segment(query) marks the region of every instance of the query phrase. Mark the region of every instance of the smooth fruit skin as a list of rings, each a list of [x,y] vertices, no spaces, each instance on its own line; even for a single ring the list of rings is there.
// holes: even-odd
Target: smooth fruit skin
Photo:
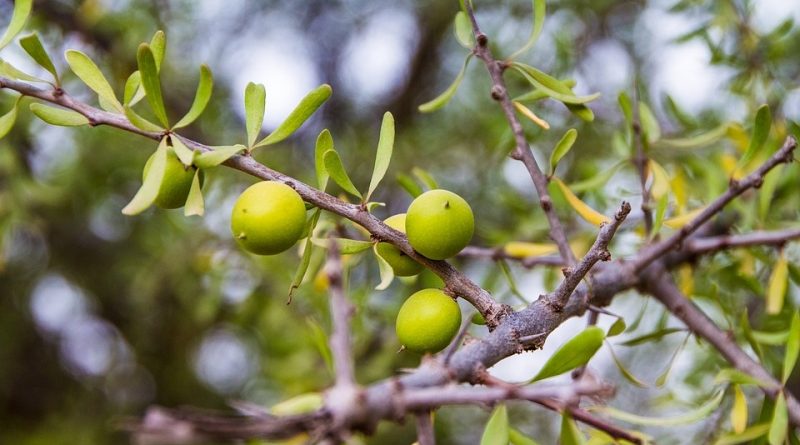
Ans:
[[[159,207],[165,209],[173,209],[183,207],[188,196],[194,176],[197,169],[195,166],[185,167],[175,153],[172,147],[168,147],[167,158],[164,177],[155,200],[155,204]],[[154,158],[155,153],[148,158],[143,170],[143,179],[147,174]],[[202,188],[204,177],[202,170],[200,173],[200,183]]]
[[[406,232],[410,243],[415,250],[426,257],[437,260],[441,260],[454,256],[470,243],[474,230],[474,218],[473,213],[468,203],[458,195],[446,190],[436,189],[423,193],[414,200],[409,207],[406,218]]]
[[[386,242],[382,242],[377,244],[377,250],[380,255],[392,268],[396,276],[411,276],[419,274],[423,270],[423,266],[408,256],[391,244]],[[406,214],[398,214],[388,218],[384,221],[387,225],[401,232],[405,233],[405,228]]]
[[[443,349],[452,341],[459,329],[461,322],[461,312],[457,303],[442,291],[438,289],[424,289],[410,296],[401,307],[396,320],[396,332],[399,340],[405,348],[420,353],[437,352]]]
[[[289,186],[279,182],[267,181],[254,184],[245,190],[238,198],[233,209],[231,219],[231,229],[234,237],[241,246],[246,250],[259,255],[272,255],[285,251],[294,245],[303,233],[306,219],[306,211],[304,203],[297,192]]]

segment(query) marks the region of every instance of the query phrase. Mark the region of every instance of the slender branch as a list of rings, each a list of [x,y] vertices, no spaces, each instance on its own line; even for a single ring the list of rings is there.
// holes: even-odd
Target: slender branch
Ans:
[[[343,287],[341,258],[336,240],[331,238],[328,244],[327,262],[325,266],[329,283],[330,301],[330,307],[333,329],[329,342],[334,362],[335,382],[336,386],[352,387],[356,384],[354,374],[353,360],[351,351],[352,345],[350,334],[350,321],[355,309],[345,295]]]
[[[499,103],[513,132],[516,146],[511,155],[512,158],[523,162],[530,176],[539,197],[540,205],[548,220],[550,227],[550,236],[559,248],[559,253],[566,264],[570,266],[578,262],[570,247],[564,230],[552,204],[552,201],[547,188],[548,180],[538,165],[526,139],[522,125],[516,114],[512,103],[508,96],[503,74],[506,67],[504,63],[496,60],[488,46],[488,38],[480,29],[470,2],[465,2],[477,44],[473,51],[476,56],[484,62],[492,80],[491,97]]]
[[[788,229],[779,231],[760,231],[739,235],[725,235],[716,237],[700,238],[693,239],[686,242],[685,250],[697,254],[706,254],[737,247],[764,246],[781,246],[792,240],[800,239],[800,229]]]
[[[538,266],[561,266],[565,265],[564,260],[558,256],[530,256],[522,257],[509,255],[501,248],[490,248],[473,246],[469,246],[460,251],[458,256],[468,258],[482,258],[494,260],[504,259],[519,262],[523,267],[530,268]]]
[[[569,406],[563,407],[553,400],[544,399],[535,401],[536,403],[555,411],[560,411],[565,410],[569,412],[574,420],[584,423],[607,433],[616,439],[621,439],[636,444],[642,444],[642,439],[619,427],[611,423],[607,420],[596,416],[585,410],[575,406]]]
[[[494,328],[504,316],[510,312],[510,308],[494,301],[488,293],[445,261],[431,260],[415,252],[408,242],[404,234],[388,226],[368,212],[362,206],[347,203],[300,181],[269,168],[246,155],[239,155],[227,160],[224,165],[265,180],[272,180],[282,182],[294,188],[306,202],[355,222],[369,231],[376,240],[390,242],[407,255],[428,268],[444,280],[449,292],[470,302],[485,318],[489,327]],[[76,100],[62,90],[47,90],[22,82],[0,76],[0,89],[7,89],[79,112],[87,118],[92,126],[106,125],[159,141],[164,133],[144,131],[136,127],[122,115],[107,112]],[[211,151],[211,147],[181,136],[181,140],[189,147],[202,152]]]
[[[644,135],[641,126],[641,120],[639,110],[639,106],[638,81],[634,79],[633,99],[632,110],[632,121],[631,126],[633,142],[636,148],[636,153],[634,161],[640,180],[640,184],[642,200],[641,207],[645,224],[645,233],[649,237],[652,232],[653,224],[653,217],[651,205],[651,195],[650,191],[647,187],[647,172],[648,158],[644,151]]]
[[[416,414],[417,443],[419,445],[435,445],[436,443],[431,411],[425,411]]]
[[[581,281],[598,261],[608,261],[611,257],[607,247],[620,225],[631,211],[631,207],[629,203],[623,202],[620,208],[611,222],[603,225],[592,247],[582,259],[575,267],[565,271],[566,276],[557,289],[545,298],[559,311],[564,306],[574,290]]]
[[[731,201],[749,189],[760,187],[767,173],[779,164],[792,162],[793,158],[792,154],[798,144],[793,137],[788,136],[780,149],[775,153],[755,171],[744,179],[738,181],[732,179],[726,192],[704,209],[700,214],[669,238],[646,248],[639,254],[635,262],[635,268],[640,271],[657,259],[678,246],[692,233],[704,223],[717,214]]]
[[[800,402],[790,393],[782,388],[782,384],[776,379],[759,363],[754,360],[738,346],[732,337],[722,330],[710,319],[688,298],[678,289],[669,273],[660,264],[654,264],[643,272],[642,288],[657,299],[674,315],[682,321],[697,335],[709,342],[734,367],[752,376],[769,383],[770,387],[761,389],[769,396],[775,398],[782,389],[786,399],[790,422],[800,428]]]

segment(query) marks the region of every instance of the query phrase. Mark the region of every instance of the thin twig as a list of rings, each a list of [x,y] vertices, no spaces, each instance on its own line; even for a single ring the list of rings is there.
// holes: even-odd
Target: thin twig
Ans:
[[[353,315],[355,308],[345,296],[342,277],[342,264],[338,246],[335,238],[331,237],[328,244],[327,259],[325,267],[329,283],[330,307],[333,329],[329,341],[334,363],[335,377],[335,386],[354,386],[355,382],[353,360],[351,351],[352,347],[350,335],[350,321]]]
[[[416,427],[418,440],[417,441],[417,445],[436,445],[435,436],[432,418],[432,413],[428,411],[416,413]]]
[[[511,157],[522,162],[528,171],[538,195],[541,207],[545,213],[550,226],[550,236],[558,247],[560,255],[567,265],[571,266],[577,262],[576,258],[570,247],[564,230],[552,204],[552,201],[547,188],[548,180],[538,165],[527,142],[522,125],[516,114],[512,103],[508,96],[503,74],[506,67],[504,63],[495,59],[488,45],[488,38],[480,29],[475,17],[470,1],[465,3],[472,26],[474,35],[477,43],[473,51],[476,56],[484,62],[492,80],[491,95],[501,106],[513,133],[516,145]]]
[[[644,151],[644,134],[642,130],[639,108],[639,102],[638,83],[636,78],[634,80],[631,129],[632,133],[633,142],[636,148],[636,153],[634,161],[640,179],[640,183],[642,199],[641,208],[645,225],[645,233],[649,237],[652,232],[653,224],[653,217],[651,205],[651,195],[650,191],[647,187],[647,174],[648,158]]]
[[[564,266],[566,262],[559,256],[554,256],[550,255],[544,256],[527,256],[523,257],[510,255],[501,248],[491,248],[472,246],[466,246],[458,255],[459,257],[470,258],[483,258],[493,260],[503,259],[517,262],[524,267],[531,268],[538,266]]]
[[[699,254],[707,254],[738,247],[765,246],[781,246],[793,240],[800,239],[800,229],[788,229],[779,231],[759,231],[746,234],[736,235],[726,235],[714,237],[700,238],[693,239],[686,242],[685,250],[692,253]]]

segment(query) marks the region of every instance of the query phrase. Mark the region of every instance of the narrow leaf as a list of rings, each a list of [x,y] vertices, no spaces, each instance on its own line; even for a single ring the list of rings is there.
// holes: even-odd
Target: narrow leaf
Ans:
[[[76,50],[68,50],[65,55],[66,59],[72,70],[87,86],[99,95],[103,99],[114,107],[120,113],[124,111],[108,81],[94,62],[85,54]]]
[[[299,395],[283,401],[270,407],[270,414],[277,416],[286,416],[302,414],[314,411],[320,408],[324,405],[324,398],[322,394],[313,392]]]
[[[141,187],[131,201],[122,209],[122,213],[128,215],[135,215],[144,211],[154,202],[157,196],[164,177],[167,158],[167,147],[166,138],[162,138],[149,169],[145,176]]]
[[[546,10],[546,0],[532,0],[532,10],[533,17],[531,34],[528,39],[522,48],[521,48],[508,57],[508,60],[513,60],[534,46],[543,28],[544,21]]]
[[[558,163],[571,149],[577,137],[577,130],[573,128],[568,130],[562,137],[557,144],[550,157],[550,175],[554,174]]]
[[[334,145],[330,130],[324,129],[319,135],[316,141],[315,152],[315,168],[318,185],[321,191],[325,191],[329,179],[329,175],[324,163],[324,154],[330,150],[334,150]]]
[[[192,165],[193,160],[195,154],[193,150],[186,146],[186,145],[177,134],[173,134],[170,139],[172,143],[173,148],[177,156],[182,163],[186,166]]]
[[[324,163],[326,170],[332,179],[344,190],[361,199],[362,195],[353,184],[344,168],[338,153],[333,149],[325,152],[323,156]]]
[[[422,184],[429,190],[439,189],[439,187],[437,182],[429,172],[419,167],[413,167],[411,171],[412,175]]]
[[[800,351],[800,312],[795,311],[792,319],[785,350],[782,374],[782,383],[786,384],[797,362]]]
[[[726,136],[730,125],[725,123],[705,133],[686,138],[664,139],[659,139],[657,145],[662,147],[680,149],[691,149],[704,147],[714,143]]]
[[[559,442],[560,445],[581,445],[585,444],[585,438],[583,434],[580,430],[577,425],[568,412],[565,411],[562,415],[562,421]]]
[[[307,323],[310,329],[309,330],[313,342],[324,361],[329,374],[333,375],[333,361],[332,354],[330,349],[326,332],[316,321],[309,317]]]
[[[546,93],[550,97],[566,104],[583,105],[600,97],[600,93],[596,93],[586,96],[576,96],[571,89],[565,86],[562,82],[531,66],[514,62],[512,66],[527,80],[535,87]]]
[[[676,349],[673,353],[664,371],[660,374],[655,383],[656,387],[663,387],[666,382],[670,372],[675,362],[678,355],[682,351],[686,344],[691,334],[687,334],[683,341]]]
[[[359,253],[372,247],[373,243],[369,241],[357,240],[342,238],[334,238],[341,254],[346,255]],[[331,241],[330,238],[311,238],[311,242],[316,245],[328,249]]]
[[[788,414],[786,400],[783,391],[780,391],[775,402],[775,406],[768,434],[768,441],[770,445],[782,445],[787,435],[788,429]]]
[[[532,110],[521,103],[514,100],[512,103],[516,110],[521,114],[542,128],[546,130],[550,128],[550,124],[546,121],[534,113]]]
[[[632,106],[631,101],[628,95],[623,90],[618,96],[618,103],[623,113],[628,128],[632,125],[633,117],[633,110]]]
[[[534,382],[546,378],[562,374],[578,367],[585,365],[594,355],[602,345],[605,335],[602,329],[596,326],[591,326],[574,337],[559,348],[548,360],[540,371],[530,382]]]
[[[763,423],[754,425],[740,433],[731,433],[722,435],[713,445],[735,445],[753,441],[753,440],[765,435],[769,430],[770,425],[767,423]]]
[[[26,81],[28,82],[45,83],[49,84],[50,82],[40,78],[30,75],[19,70],[9,63],[1,59],[0,60],[0,75],[14,79]]]
[[[181,128],[187,126],[196,120],[204,111],[211,97],[213,89],[213,77],[209,68],[205,65],[201,65],[199,81],[194,100],[187,114],[180,119],[173,127],[173,129]]]
[[[32,7],[33,0],[15,0],[13,13],[10,21],[8,27],[0,39],[0,49],[1,49],[10,43],[17,34],[22,31],[30,15]]]
[[[373,172],[367,194],[365,200],[368,200],[383,178],[389,166],[393,150],[395,134],[395,126],[394,119],[391,113],[386,112],[383,117]]]
[[[592,122],[595,116],[593,112],[587,105],[583,104],[576,104],[564,103],[567,109],[574,115],[586,122]]]
[[[663,224],[668,227],[672,229],[679,229],[689,223],[693,220],[701,213],[705,210],[706,206],[703,206],[687,213],[680,215],[664,220]]]
[[[755,385],[764,388],[773,388],[773,384],[769,382],[761,380],[735,368],[724,368],[716,376],[714,380],[714,384],[724,383],[728,382],[739,385]]]
[[[768,138],[772,121],[771,113],[768,105],[764,104],[757,111],[749,146],[742,157],[737,164],[737,170],[746,166],[755,156],[762,147]]]
[[[42,67],[52,74],[56,83],[59,84],[59,77],[56,69],[50,57],[41,42],[37,34],[34,33],[20,39],[19,43],[28,54],[34,60]]]
[[[415,181],[409,176],[399,172],[396,176],[396,179],[400,186],[410,194],[412,198],[415,198],[423,193],[422,187]]]
[[[323,84],[305,96],[290,114],[279,126],[276,130],[256,144],[257,147],[273,144],[284,140],[297,130],[318,108],[328,100],[332,93],[331,87],[327,84]]]
[[[585,220],[593,225],[600,226],[601,224],[610,222],[609,218],[593,209],[581,200],[571,191],[567,185],[562,182],[559,178],[553,177],[552,179],[562,192],[570,206]]]
[[[503,403],[496,406],[487,422],[481,438],[480,445],[508,445],[509,441],[509,426],[508,415],[506,407]]]
[[[682,425],[696,422],[705,418],[718,407],[724,395],[724,391],[718,391],[711,399],[699,407],[695,409],[673,417],[647,417],[622,411],[611,407],[605,406],[591,407],[592,410],[599,413],[618,420],[638,425],[655,426],[669,426]]]
[[[764,179],[763,184],[760,189],[758,195],[759,217],[762,221],[766,220],[771,205],[774,199],[774,193],[782,177],[783,169],[784,165],[782,164],[775,167]]]
[[[266,93],[264,85],[249,82],[245,90],[245,105],[246,127],[248,142],[248,147],[253,147],[262,128],[265,111],[265,103]]]
[[[606,334],[606,337],[612,337],[620,334],[624,332],[626,328],[626,323],[622,317],[616,319],[612,325],[609,328]]]
[[[125,115],[130,122],[135,126],[140,129],[146,131],[155,132],[159,132],[163,131],[163,128],[151,122],[137,113],[129,106],[124,106],[123,110]]]
[[[130,75],[126,81],[123,97],[123,101],[124,105],[132,107],[144,97],[144,91],[141,85],[141,73],[137,70]]]
[[[741,434],[747,428],[748,412],[747,402],[743,391],[739,385],[733,385],[734,399],[731,414],[731,422],[734,432]]]
[[[313,244],[309,241],[312,236],[317,223],[321,214],[321,209],[317,208],[312,215],[308,223],[307,228],[308,236],[303,251],[301,262],[296,271],[288,291],[288,301],[291,302],[294,291],[300,287],[304,279],[309,266],[313,249]]]
[[[71,110],[53,107],[51,106],[39,103],[31,103],[30,108],[31,112],[45,122],[53,125],[62,126],[74,126],[89,125],[90,123],[89,119],[77,112]]]
[[[788,260],[782,250],[775,264],[772,272],[770,276],[766,299],[766,312],[769,314],[778,314],[782,310],[788,285]]]
[[[669,201],[669,194],[664,194],[658,199],[656,209],[652,232],[652,237],[655,238],[659,233],[663,225]]]
[[[449,102],[455,94],[459,86],[462,81],[467,68],[472,57],[470,53],[466,58],[458,74],[454,80],[445,91],[435,98],[419,106],[418,110],[423,113],[429,113],[437,110],[441,108]]]
[[[17,109],[21,96],[17,98],[10,110],[0,117],[0,139],[6,136],[12,129],[17,117],[18,112]]]
[[[235,155],[244,150],[247,150],[245,146],[239,144],[232,146],[223,146],[213,147],[213,150],[197,154],[194,159],[194,165],[202,169],[211,168],[220,165]]]
[[[166,37],[165,33],[161,29],[155,33],[150,42],[150,47],[153,54],[156,67],[157,71],[160,72],[161,65],[163,60],[165,56],[166,46]]]
[[[513,428],[509,428],[509,442],[513,445],[540,445],[536,441],[528,437],[518,430]]]
[[[661,131],[659,123],[654,114],[647,104],[643,102],[639,102],[639,118],[641,122],[641,127],[648,143],[652,144],[659,140],[661,135]]]
[[[657,162],[651,159],[648,161],[648,169],[651,173],[653,179],[651,189],[652,196],[657,200],[671,191],[671,181],[669,175],[663,167]]]
[[[195,173],[187,199],[185,203],[184,212],[184,216],[192,216],[196,215],[201,216],[204,214],[204,201],[201,188],[202,188],[200,178],[202,171],[198,168]]]
[[[377,242],[373,247],[373,252],[378,263],[381,281],[375,289],[378,290],[383,290],[387,289],[393,280],[394,276],[393,268],[389,264],[379,253],[377,249]]]
[[[502,251],[507,255],[514,258],[521,258],[542,256],[552,254],[558,252],[558,247],[553,243],[537,243],[512,241],[505,244]]]
[[[464,47],[471,50],[474,46],[474,41],[471,23],[466,13],[460,10],[455,16],[454,21],[454,31],[457,41]]]
[[[169,122],[167,116],[162,94],[158,70],[153,52],[148,44],[143,43],[139,47],[137,53],[137,61],[139,70],[141,74],[141,80],[149,103],[156,117],[165,128],[169,128]]]
[[[638,378],[628,370],[626,366],[623,364],[614,351],[609,343],[609,350],[611,354],[613,360],[618,369],[626,380],[627,380],[634,385],[641,388],[647,388],[649,385]]]
[[[605,168],[596,174],[585,180],[568,185],[569,187],[574,193],[578,193],[599,188],[605,185],[620,169],[628,164],[628,161],[624,160],[618,162],[609,168]]]
[[[739,324],[746,339],[759,358],[763,357],[763,353],[759,343],[756,339],[750,325],[748,312],[746,307],[745,307],[740,318],[740,322]]]
[[[646,343],[661,340],[664,336],[678,332],[685,332],[685,329],[681,328],[663,328],[626,341],[619,344],[622,346],[635,346]]]
[[[519,290],[516,284],[516,282],[510,269],[507,262],[501,259],[498,263],[505,278],[512,294],[520,300],[524,304],[529,304],[529,303]]]

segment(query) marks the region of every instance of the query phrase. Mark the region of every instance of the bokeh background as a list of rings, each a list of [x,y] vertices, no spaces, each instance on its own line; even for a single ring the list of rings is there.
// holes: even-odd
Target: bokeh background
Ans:
[[[131,439],[116,428],[124,418],[140,416],[150,404],[223,408],[228,399],[243,399],[268,406],[294,395],[325,389],[332,381],[324,343],[330,327],[324,281],[316,273],[322,262],[321,251],[315,255],[308,278],[287,307],[287,290],[299,261],[297,248],[275,257],[254,257],[237,248],[229,233],[229,214],[235,198],[253,179],[221,167],[206,175],[206,216],[186,218],[180,211],[151,210],[132,218],[119,212],[140,185],[141,169],[156,143],[107,128],[54,129],[22,111],[15,129],[0,144],[0,444],[119,444]],[[37,0],[28,29],[39,32],[66,78],[65,90],[80,98],[95,101],[66,69],[62,51],[75,47],[93,56],[118,91],[135,68],[135,48],[161,28],[167,32],[167,57],[162,73],[168,110],[175,117],[192,102],[199,64],[207,63],[215,74],[215,95],[203,117],[183,134],[212,146],[244,142],[243,91],[248,81],[265,84],[267,92],[266,131],[276,127],[306,92],[323,82],[333,85],[334,97],[289,141],[257,151],[257,160],[313,184],[313,146],[318,131],[328,127],[356,185],[368,183],[382,113],[391,110],[397,121],[398,135],[390,173],[375,197],[387,205],[376,212],[381,218],[404,211],[411,198],[394,178],[422,169],[470,202],[478,218],[475,246],[498,246],[513,240],[547,242],[547,226],[524,168],[507,157],[511,141],[505,120],[489,97],[486,70],[473,60],[455,97],[445,109],[425,116],[416,107],[443,91],[460,70],[466,52],[452,35],[457,1]],[[534,109],[553,126],[549,131],[525,124],[541,164],[567,128],[578,128],[578,142],[557,173],[569,184],[589,179],[630,157],[616,96],[623,91],[650,103],[665,135],[686,137],[734,120],[747,127],[760,103],[769,103],[776,119],[800,120],[800,32],[793,22],[800,19],[800,3],[782,0],[548,1],[548,16],[540,42],[520,59],[561,78],[575,79],[577,93],[601,92],[594,123],[582,123],[558,103],[544,101]],[[594,372],[620,384],[614,403],[631,410],[673,412],[704,399],[709,379],[697,369],[718,369],[721,363],[706,347],[678,333],[639,347],[614,349],[639,378],[652,383],[668,367],[673,351],[680,351],[665,386],[639,389],[623,379],[605,349],[591,365]],[[350,257],[349,294],[359,309],[353,325],[359,381],[366,384],[416,366],[420,357],[398,351],[393,319],[404,297],[418,288],[437,285],[434,276],[396,281],[388,291],[373,291],[379,280],[376,262],[367,255]],[[692,290],[703,306],[719,319],[759,294],[773,259],[767,249],[746,257],[732,255],[704,265]],[[721,142],[710,148],[682,152],[656,151],[651,154],[688,183],[693,204],[706,201],[726,187],[725,158],[738,154],[736,143]],[[477,1],[478,18],[498,55],[509,55],[526,40],[530,27],[530,1]],[[782,225],[797,219],[796,165],[785,169],[768,220],[750,218],[748,205],[734,208],[742,230]],[[440,443],[475,444],[489,412],[478,407],[443,409],[436,419]],[[612,179],[581,194],[584,200],[607,214],[625,198],[639,208],[638,181],[632,164],[624,162]],[[492,368],[495,375],[518,382],[533,376],[551,351],[584,326],[585,320],[571,320],[553,334],[544,351],[510,358]],[[677,324],[656,304],[630,292],[617,300],[610,310],[640,321],[629,337]],[[540,409],[512,404],[511,422],[543,443],[555,443],[559,418]],[[518,305],[498,265],[486,260],[456,260],[458,266],[504,301]],[[511,267],[522,294],[530,301],[553,287],[558,270]],[[698,426],[647,430],[664,443],[696,443],[710,430],[726,428],[721,414]],[[409,444],[415,440],[411,421],[404,425],[384,424],[369,444]],[[585,249],[595,232],[556,199],[577,249]],[[611,252],[619,256],[634,253],[642,235],[631,229],[618,237]],[[23,70],[40,74],[16,44],[1,56]],[[14,1],[0,0],[0,28],[8,22]],[[0,110],[8,109],[16,95],[0,91]],[[510,75],[510,88],[521,95],[526,84]],[[486,328],[475,326],[471,334],[481,336]],[[788,301],[798,301],[793,284]]]

